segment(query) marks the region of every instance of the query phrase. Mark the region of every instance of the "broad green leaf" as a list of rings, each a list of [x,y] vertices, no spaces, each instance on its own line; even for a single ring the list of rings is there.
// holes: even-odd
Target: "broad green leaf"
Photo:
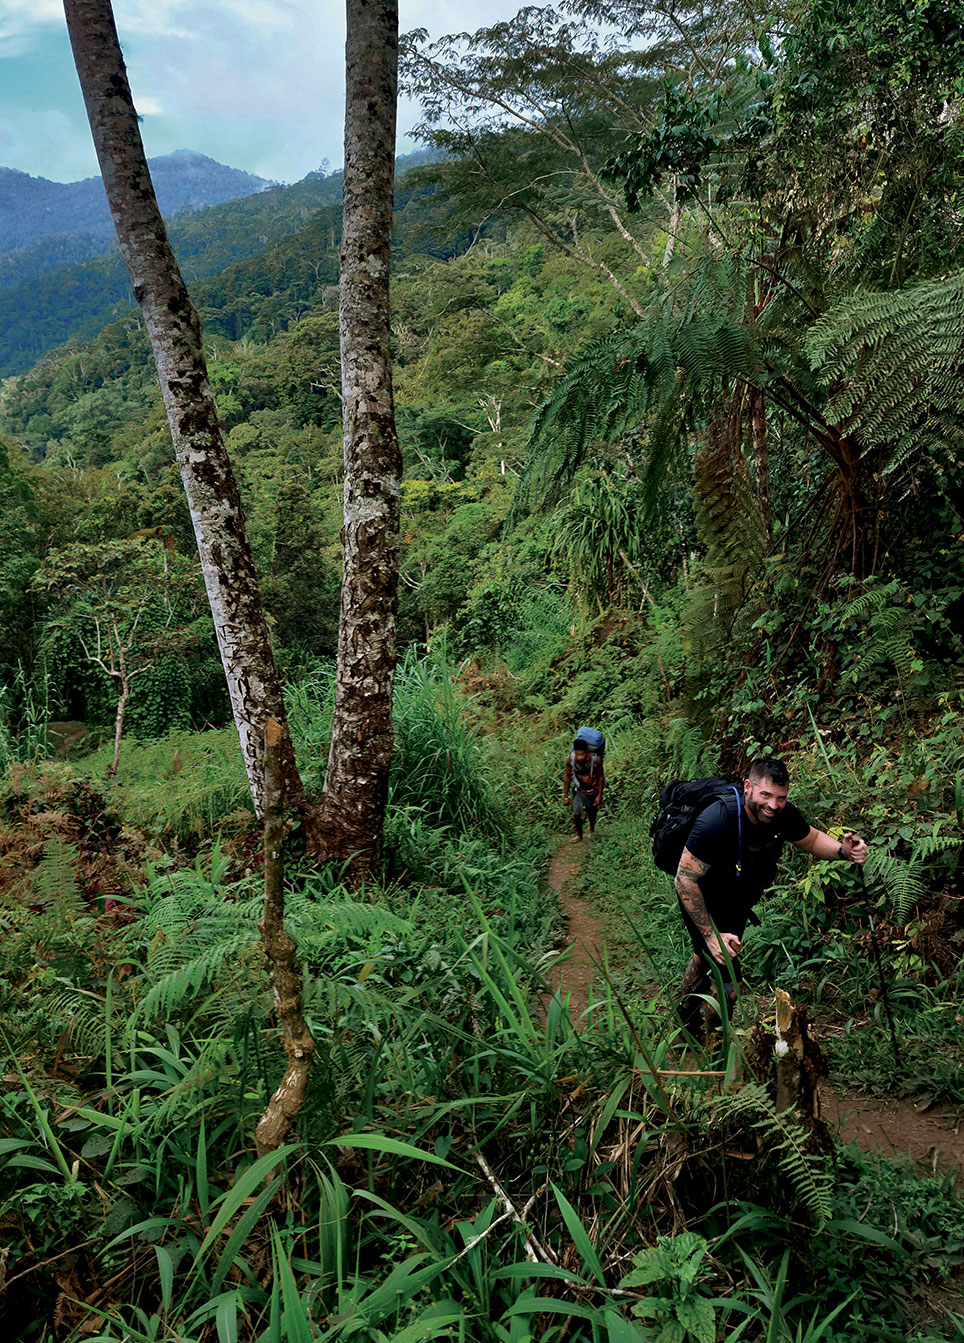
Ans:
[[[57,1166],[43,1158],[27,1153],[21,1153],[11,1157],[6,1164],[8,1168],[22,1168],[40,1171],[60,1177],[62,1173]]]
[[[161,1245],[154,1245],[158,1268],[158,1274],[161,1287],[161,1312],[166,1317],[170,1314],[173,1292],[174,1265],[172,1257],[169,1251]]]
[[[519,1297],[506,1313],[507,1317],[525,1313],[551,1313],[575,1317],[592,1321],[597,1321],[599,1311],[577,1302],[568,1302],[549,1297],[544,1297],[533,1294],[527,1294]]]
[[[885,1233],[872,1226],[867,1225],[853,1219],[836,1219],[825,1223],[823,1230],[827,1232],[835,1232],[848,1234],[871,1243],[883,1246],[891,1250],[898,1251],[902,1249],[900,1243]]]
[[[313,1343],[313,1333],[309,1316],[277,1228],[272,1230],[275,1274],[280,1279],[284,1332],[287,1343]]]
[[[608,1343],[640,1343],[650,1337],[649,1331],[644,1332],[612,1308],[607,1307],[603,1313],[603,1320],[607,1329]]]
[[[601,1262],[575,1210],[558,1187],[553,1183],[552,1188],[569,1232],[586,1268],[592,1273],[598,1283],[605,1285],[605,1277]]]
[[[290,1155],[301,1150],[301,1144],[287,1144],[276,1151],[262,1156],[243,1172],[234,1185],[218,1200],[221,1206],[202,1243],[197,1258],[202,1259],[210,1246],[231,1219],[241,1208],[275,1166]]]
[[[532,1277],[541,1278],[549,1278],[569,1283],[582,1284],[584,1280],[570,1271],[555,1265],[542,1263],[519,1262],[494,1271],[491,1276],[495,1278],[523,1279]]]
[[[698,1343],[715,1343],[716,1337],[715,1316],[713,1308],[708,1299],[696,1297],[686,1301],[686,1327],[695,1337]]]
[[[215,1318],[218,1339],[218,1343],[238,1343],[238,1307],[239,1303],[236,1295],[232,1293],[224,1297],[218,1306]]]
[[[433,1152],[429,1152],[383,1134],[371,1133],[353,1133],[326,1140],[325,1146],[354,1147],[386,1154],[402,1156],[411,1159],[421,1160],[453,1170],[458,1171],[458,1167],[438,1156]]]

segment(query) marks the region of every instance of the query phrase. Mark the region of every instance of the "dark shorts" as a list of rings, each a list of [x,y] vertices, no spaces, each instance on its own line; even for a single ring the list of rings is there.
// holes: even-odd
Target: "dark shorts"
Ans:
[[[587,817],[591,826],[595,825],[598,812],[598,807],[594,796],[590,797],[577,789],[573,795],[572,806],[572,811],[575,818]]]
[[[693,921],[677,893],[679,911],[690,940],[694,952],[706,965],[709,971],[716,962],[708,951],[704,937]],[[734,933],[742,939],[744,934],[748,918],[744,916],[735,920],[731,919],[722,931]],[[738,956],[730,957],[738,983],[742,978]],[[725,981],[727,977],[726,966],[719,966]]]

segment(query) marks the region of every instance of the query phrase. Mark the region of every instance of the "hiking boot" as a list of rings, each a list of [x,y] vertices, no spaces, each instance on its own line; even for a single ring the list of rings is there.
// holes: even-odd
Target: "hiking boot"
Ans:
[[[703,1046],[705,1038],[704,1005],[702,999],[695,993],[688,993],[678,1004],[676,1008],[676,1014],[681,1026],[687,1037],[699,1047]]]

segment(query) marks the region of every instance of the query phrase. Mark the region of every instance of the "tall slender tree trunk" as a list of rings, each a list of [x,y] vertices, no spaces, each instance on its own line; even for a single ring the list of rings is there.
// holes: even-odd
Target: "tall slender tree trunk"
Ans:
[[[225,447],[207,374],[199,321],[171,248],[150,177],[112,11],[110,0],[64,0],[68,29],[100,167],[119,243],[152,345],[177,460],[189,506],[233,712],[256,809],[263,815],[264,777],[261,749],[267,718],[273,715],[282,726],[282,771],[287,801],[300,805],[303,796],[284,712],[281,683],[270,646],[237,485]]]
[[[767,437],[766,404],[763,392],[758,388],[752,387],[748,388],[750,429],[755,467],[756,494],[768,545],[772,540],[772,519],[771,486]]]
[[[302,976],[296,955],[295,945],[284,926],[284,799],[278,754],[281,737],[280,725],[269,717],[265,736],[264,907],[259,927],[270,965],[276,1016],[283,1032],[283,1043],[287,1061],[285,1072],[257,1127],[256,1138],[259,1157],[280,1147],[306,1096],[315,1043],[303,1014]]]
[[[120,692],[115,717],[114,741],[112,761],[108,771],[108,779],[113,780],[116,776],[118,770],[122,744],[123,732],[127,704],[130,696],[130,683],[128,677],[120,678]]]
[[[389,286],[393,200],[398,47],[398,0],[347,0],[345,159],[340,314],[345,475],[344,500],[344,562],[333,734],[321,811],[324,845],[328,852],[351,858],[355,880],[372,873],[379,863],[392,748],[392,693],[396,653],[401,457],[395,425],[390,359]]]

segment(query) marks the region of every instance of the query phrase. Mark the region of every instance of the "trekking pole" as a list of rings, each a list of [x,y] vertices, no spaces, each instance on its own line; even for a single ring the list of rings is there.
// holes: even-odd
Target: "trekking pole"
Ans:
[[[859,865],[860,874],[870,927],[872,947],[878,971],[883,1002],[890,1032],[895,1063],[897,1070],[903,1072],[901,1059],[884,972],[881,953],[877,937],[863,865]]]

